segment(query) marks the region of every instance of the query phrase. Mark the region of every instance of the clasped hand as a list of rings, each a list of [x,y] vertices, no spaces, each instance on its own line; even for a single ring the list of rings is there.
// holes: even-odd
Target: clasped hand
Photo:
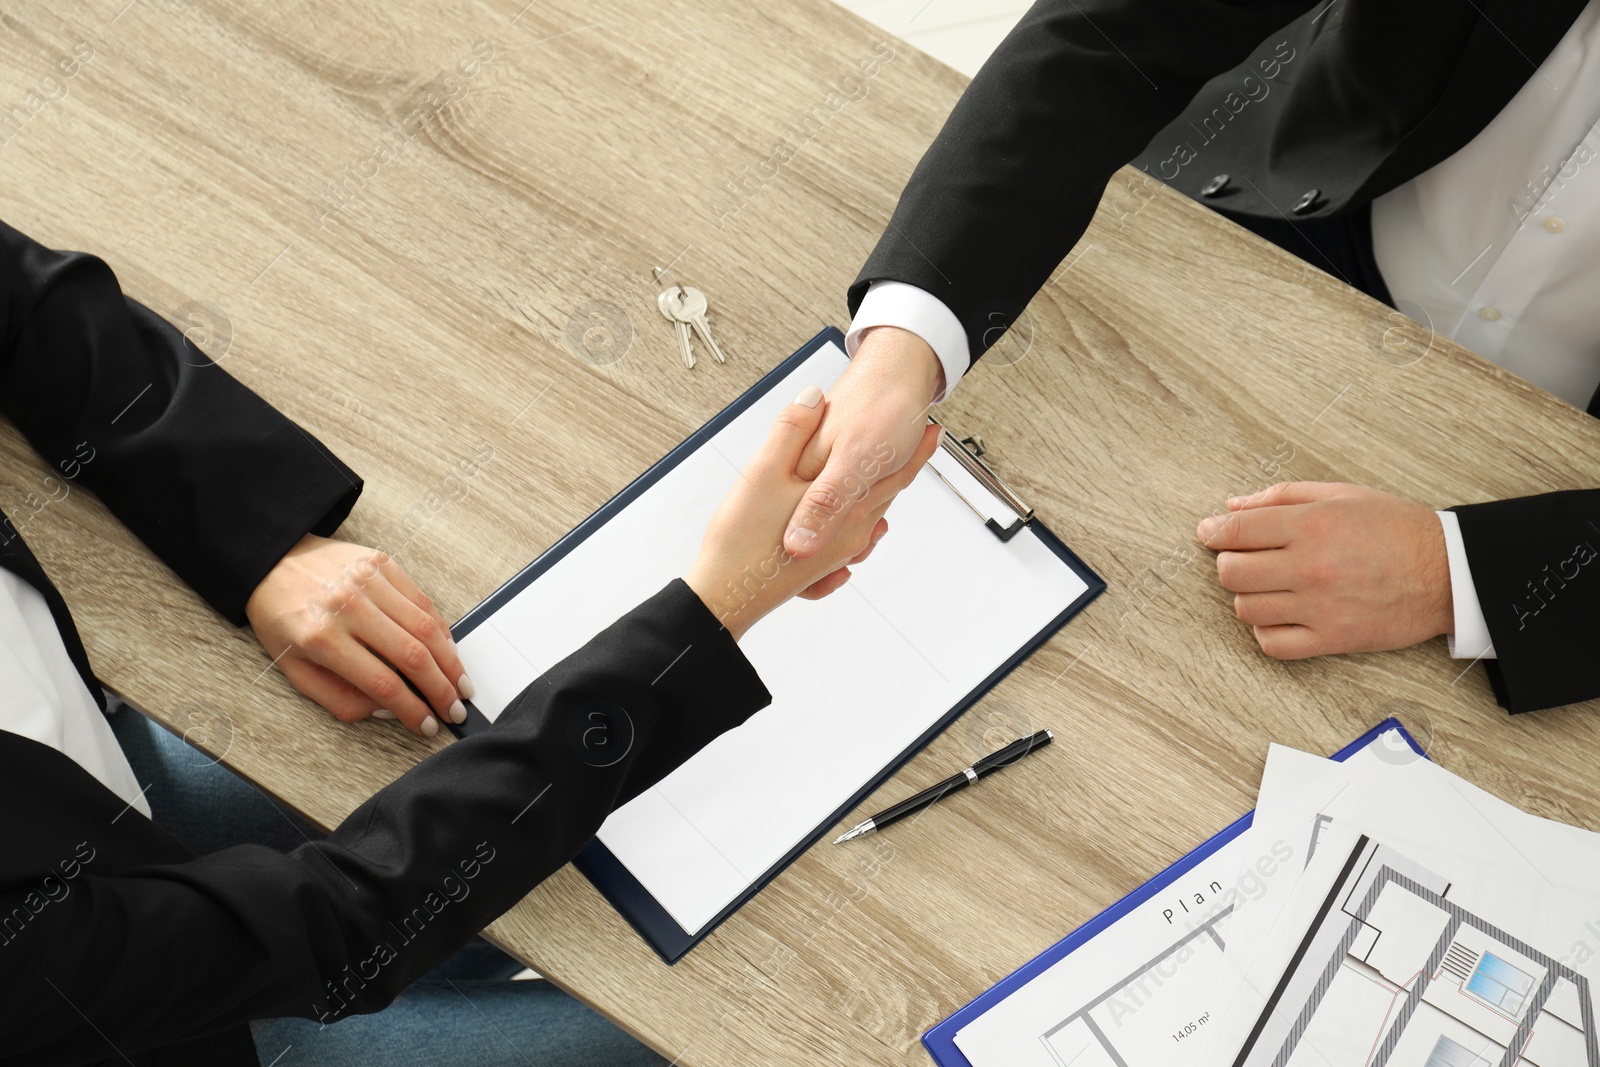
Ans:
[[[889,473],[874,471],[875,479],[819,497],[816,482],[800,473],[807,451],[825,420],[829,401],[813,385],[782,412],[763,446],[730,491],[708,526],[700,554],[683,579],[737,640],[760,618],[795,595],[817,600],[841,587],[850,577],[850,566],[864,561],[889,528],[884,514],[894,499],[912,480],[937,446],[940,427],[927,424],[903,461]],[[801,501],[808,501],[807,516],[817,536],[804,559],[785,548],[785,533]]]

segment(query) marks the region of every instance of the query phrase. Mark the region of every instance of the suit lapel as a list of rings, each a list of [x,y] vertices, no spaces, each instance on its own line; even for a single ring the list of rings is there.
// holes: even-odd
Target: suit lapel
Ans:
[[[1589,0],[1467,0],[1482,13],[1459,63],[1432,110],[1398,144],[1364,182],[1355,199],[1368,199],[1428,170],[1461,149],[1487,126],[1531,78],[1540,77],[1538,69],[1569,29]]]

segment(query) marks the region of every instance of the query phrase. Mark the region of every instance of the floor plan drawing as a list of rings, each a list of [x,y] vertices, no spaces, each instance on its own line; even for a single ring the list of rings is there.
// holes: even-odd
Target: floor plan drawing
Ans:
[[[1173,1062],[1175,1047],[1196,1036],[1206,1023],[1210,1013],[1194,995],[1194,983],[1178,980],[1182,971],[1191,965],[1198,974],[1213,974],[1225,945],[1220,930],[1234,910],[1232,904],[1213,913],[1185,932],[1181,939],[1046,1031],[1039,1038],[1059,1067],[1165,1067]],[[1134,1016],[1140,1017],[1138,1025],[1129,1025]]]
[[[1462,907],[1450,898],[1450,883],[1387,847],[1363,837],[1352,853],[1235,1062],[1235,1067],[1592,1067],[1600,1067],[1591,989],[1588,980],[1553,956]]]
[[[1052,949],[1053,961],[1012,986],[1006,996],[954,1034],[954,1043],[970,1067],[1195,1067],[1214,1020],[1216,985],[1230,926],[1238,915],[1237,904],[1252,898],[1240,888],[1241,872],[1249,869],[1263,876],[1295,853],[1283,843],[1257,856],[1247,834],[1235,833],[1101,913]]]

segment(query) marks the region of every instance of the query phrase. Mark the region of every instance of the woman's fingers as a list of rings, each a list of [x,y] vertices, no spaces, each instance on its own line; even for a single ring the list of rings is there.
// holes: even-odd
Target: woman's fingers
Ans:
[[[882,538],[887,534],[888,522],[880,516],[877,518],[866,547],[850,559],[842,566],[819,579],[797,595],[803,599],[819,600],[836,591],[848,581],[851,575],[850,567],[865,561]]]
[[[807,444],[821,424],[826,407],[822,390],[815,385],[806,387],[793,402],[784,408],[775,421],[773,428],[750,464],[747,476],[758,482],[764,482],[769,478],[792,477]]]
[[[396,561],[381,551],[375,551],[375,560],[379,571],[392,587],[413,604],[423,611],[429,614],[444,631],[445,637],[449,640],[449,626],[431,599],[405,572]],[[442,661],[439,665],[443,668],[450,666]]]
[[[849,580],[851,573],[848,567],[841,567],[823,577],[796,595],[801,598],[812,600],[819,600],[831,594],[844,585]]]
[[[374,706],[390,711],[413,732],[426,737],[435,736],[440,724],[427,705],[409,689],[399,675],[352,636],[339,630],[325,629],[304,646],[305,655],[312,662],[335,674],[372,701]]]
[[[423,678],[399,661],[389,660],[404,671],[409,679],[427,694],[436,711],[446,716],[457,697],[469,699],[474,695],[472,683],[467,676],[448,628],[436,614],[420,607],[401,590],[383,581],[375,581],[369,588],[374,606],[428,650],[429,658],[423,666],[422,674],[429,677],[437,670],[451,688],[448,694],[428,689]]]
[[[371,585],[374,603],[407,632],[427,646],[438,669],[449,682],[454,691],[443,708],[438,705],[444,694],[429,697],[437,710],[454,722],[464,722],[465,712],[457,699],[470,700],[475,694],[475,687],[466,673],[448,624],[432,600],[388,554],[378,553],[378,565],[382,579],[387,580],[387,589],[381,580]],[[406,675],[422,689],[422,681],[408,670]]]
[[[341,722],[354,723],[378,714],[378,705],[372,699],[338,675],[315,663],[291,654],[278,661],[286,677],[297,690],[324,707]]]
[[[885,518],[878,517],[865,548],[849,560],[849,565],[854,565],[862,563],[868,558],[878,543],[887,534],[888,524]]]
[[[350,635],[409,679],[440,719],[458,724],[466,720],[466,712],[455,687],[436,663],[434,651],[400,624],[384,610],[381,601],[385,598],[379,593],[372,601],[357,608],[351,620]]]

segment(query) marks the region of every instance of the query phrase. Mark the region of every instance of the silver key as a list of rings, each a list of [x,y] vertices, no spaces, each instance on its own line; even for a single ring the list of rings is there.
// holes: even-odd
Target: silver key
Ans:
[[[695,366],[695,357],[692,350],[690,336],[691,327],[687,320],[679,317],[677,308],[682,299],[678,288],[669,288],[661,292],[658,297],[658,307],[664,317],[673,323],[682,361],[687,369]]]
[[[713,338],[707,316],[708,300],[703,292],[692,286],[682,289],[682,296],[674,293],[674,302],[677,306],[673,309],[675,316],[691,325],[702,341],[710,350],[719,363],[726,363],[726,358]]]

